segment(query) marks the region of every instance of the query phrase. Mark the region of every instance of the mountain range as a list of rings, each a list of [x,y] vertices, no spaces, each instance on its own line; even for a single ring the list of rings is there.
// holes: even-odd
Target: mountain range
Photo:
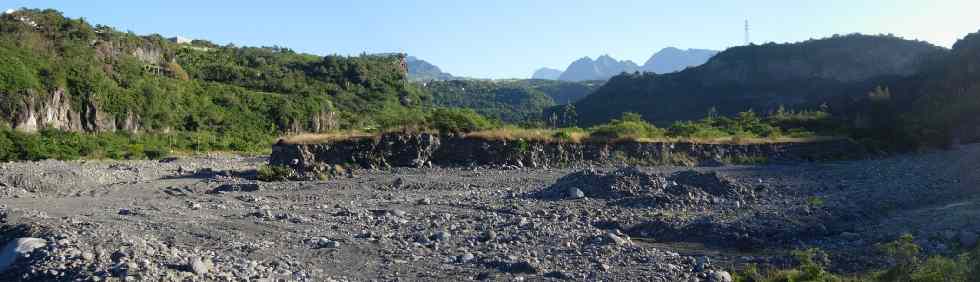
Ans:
[[[575,103],[581,123],[585,125],[601,123],[627,112],[640,113],[647,120],[666,125],[673,121],[704,118],[710,108],[722,115],[729,115],[748,110],[766,113],[781,106],[814,107],[837,101],[844,106],[854,99],[865,95],[877,85],[916,74],[931,58],[943,55],[946,49],[920,41],[914,41],[886,35],[875,36],[854,34],[794,43],[755,45],[734,47],[715,55],[705,64],[674,73],[662,74],[623,74],[612,78],[592,94]]]
[[[546,79],[568,81],[583,81],[606,80],[621,73],[642,72],[650,72],[662,74],[676,72],[705,63],[713,56],[719,52],[717,51],[702,49],[690,49],[684,50],[672,47],[667,47],[655,53],[641,66],[629,60],[620,61],[608,55],[604,55],[594,60],[589,57],[584,57],[573,62],[564,71],[548,68],[541,68],[532,75],[532,79]]]

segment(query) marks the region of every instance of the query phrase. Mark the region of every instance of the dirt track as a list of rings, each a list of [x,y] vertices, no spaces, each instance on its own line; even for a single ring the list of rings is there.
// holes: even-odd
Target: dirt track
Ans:
[[[254,168],[266,161],[260,158],[190,158],[164,162],[45,162],[0,164],[0,200],[9,216],[0,237],[5,242],[17,237],[39,237],[47,242],[0,275],[0,280],[111,279],[128,276],[138,280],[259,280],[264,278],[313,281],[518,279],[537,280],[553,279],[635,281],[725,280],[725,273],[747,263],[786,265],[786,251],[815,245],[835,254],[836,270],[852,271],[879,265],[872,244],[892,240],[904,232],[912,233],[928,253],[951,253],[980,231],[980,204],[975,196],[980,183],[980,145],[956,150],[875,160],[808,164],[698,168],[687,177],[677,176],[690,168],[656,167],[634,169],[601,168],[582,174],[581,169],[511,170],[484,168],[454,169],[397,169],[385,171],[357,171],[350,177],[314,182],[262,183],[254,181]],[[575,199],[571,188],[579,188],[587,198]]]

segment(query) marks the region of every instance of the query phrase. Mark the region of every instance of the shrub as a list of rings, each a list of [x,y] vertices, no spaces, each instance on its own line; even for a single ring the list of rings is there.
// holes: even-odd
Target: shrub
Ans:
[[[651,138],[664,137],[665,131],[643,120],[639,114],[633,113],[624,113],[621,119],[614,119],[608,123],[591,128],[592,136],[601,138],[616,139],[628,138],[629,139]]]
[[[705,139],[720,138],[729,136],[729,134],[721,129],[711,125],[709,121],[684,121],[680,122],[676,122],[667,130],[667,134],[672,137],[679,137],[690,138]]]
[[[563,128],[559,129],[553,134],[552,138],[562,142],[567,142],[576,143],[581,142],[584,138],[588,137],[589,133],[585,130],[577,127],[571,128]]]
[[[263,165],[257,169],[257,176],[258,180],[268,182],[277,182],[286,181],[292,179],[296,177],[295,172],[293,169],[287,166],[275,165]]]
[[[429,118],[429,122],[433,128],[442,133],[467,133],[491,128],[494,124],[471,109],[451,109],[441,108],[433,111]]]
[[[375,115],[374,120],[381,131],[394,131],[398,130],[405,131],[421,131],[428,128],[427,114],[421,110],[404,108],[402,107],[387,107],[383,110]]]

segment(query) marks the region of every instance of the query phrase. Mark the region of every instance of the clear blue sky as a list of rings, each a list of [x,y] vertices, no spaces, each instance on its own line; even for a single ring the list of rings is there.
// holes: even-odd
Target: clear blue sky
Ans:
[[[141,0],[2,0],[0,9],[22,7],[59,9],[70,17],[84,17],[90,21],[142,34],[157,33],[167,36],[177,35],[248,46],[286,46],[298,51],[317,54],[351,54],[383,52],[405,52],[431,62],[456,75],[486,78],[528,77],[538,67],[564,68],[576,58],[609,54],[618,59],[629,59],[641,64],[656,51],[664,47],[723,49],[743,42],[743,20],[750,19],[753,42],[788,42],[824,37],[837,33],[891,33],[907,38],[924,40],[947,47],[966,34],[980,30],[980,0],[758,0],[705,1],[529,0],[444,1],[378,0],[311,1]]]

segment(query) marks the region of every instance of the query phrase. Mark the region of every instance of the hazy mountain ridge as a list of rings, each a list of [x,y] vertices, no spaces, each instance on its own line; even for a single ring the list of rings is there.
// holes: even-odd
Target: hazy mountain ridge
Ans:
[[[701,65],[708,61],[713,56],[720,52],[719,51],[703,49],[691,49],[683,50],[673,47],[667,47],[657,52],[648,59],[641,68],[642,71],[663,74],[681,71],[689,67],[693,67]]]
[[[530,79],[558,80],[563,72],[561,70],[549,68],[541,68],[536,70]]]
[[[601,56],[594,60],[589,57],[583,57],[573,62],[563,71],[547,68],[541,68],[532,75],[532,79],[556,79],[566,81],[585,81],[606,80],[622,73],[642,72],[669,73],[678,71],[705,63],[713,56],[719,52],[717,51],[702,49],[691,49],[683,50],[672,47],[667,47],[655,53],[641,66],[630,60],[620,61],[608,55]]]
[[[571,63],[565,71],[557,78],[562,81],[579,81],[602,80],[607,80],[613,76],[617,75],[624,72],[634,72],[639,70],[639,66],[635,63],[629,60],[621,61],[615,59],[608,55],[603,55],[594,60],[589,57],[584,57]]]
[[[407,56],[405,60],[407,67],[409,81],[430,81],[451,80],[456,78],[452,74],[444,72],[437,66],[426,61],[413,56]]]

